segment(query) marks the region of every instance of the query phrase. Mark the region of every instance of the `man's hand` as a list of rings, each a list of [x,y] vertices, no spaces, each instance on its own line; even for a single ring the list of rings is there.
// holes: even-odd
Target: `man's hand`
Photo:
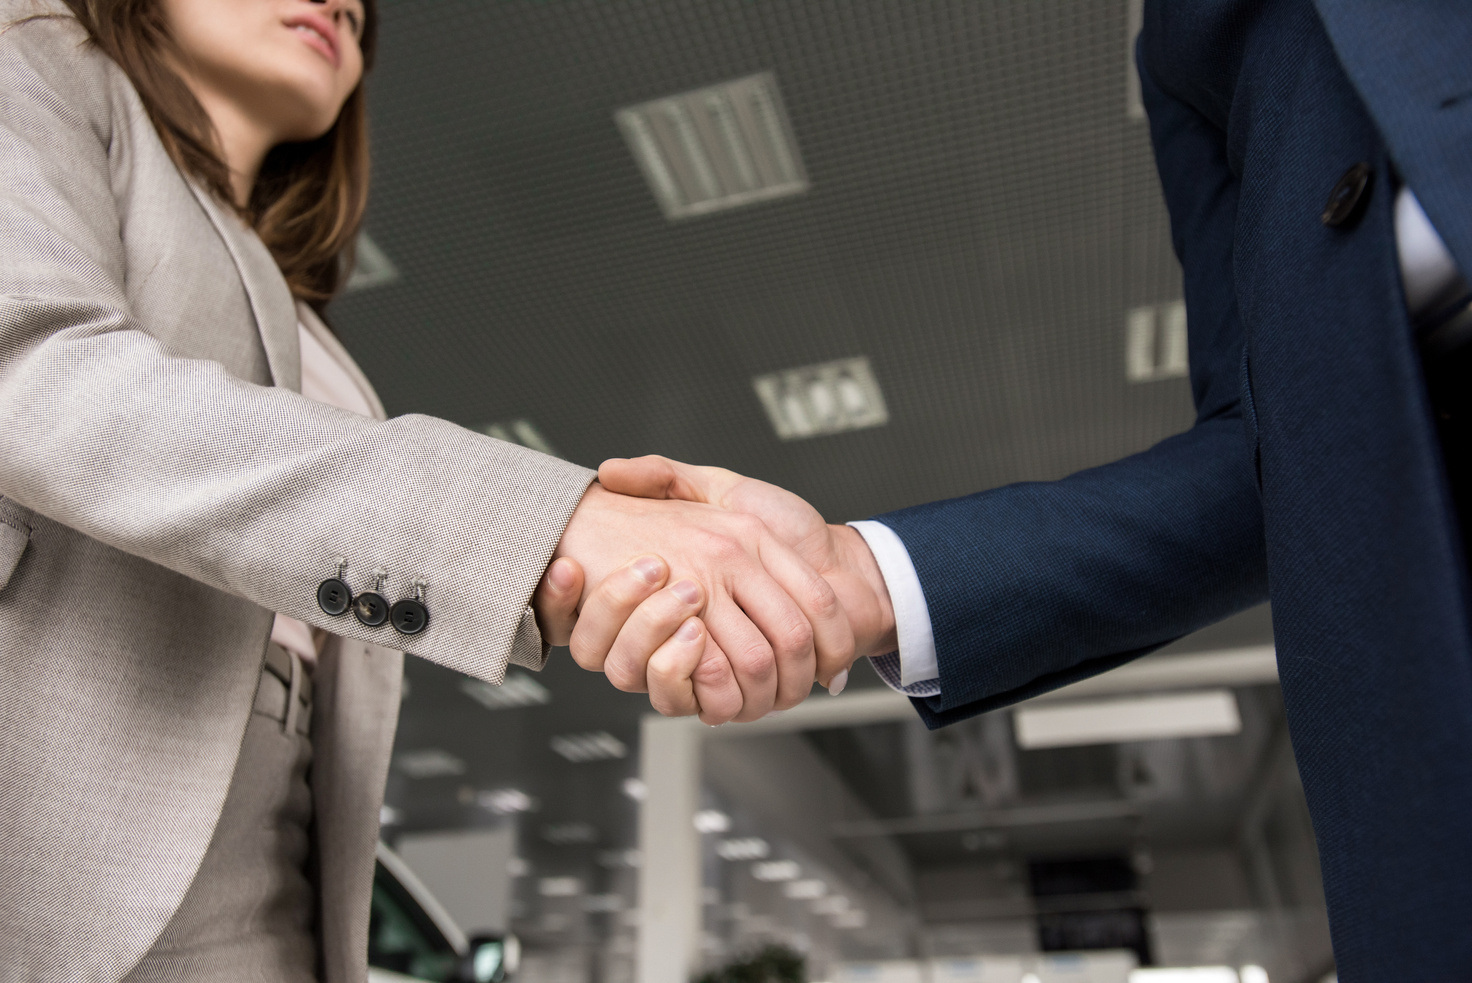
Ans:
[[[707,636],[702,657],[688,676],[687,698],[666,666],[658,679],[651,670],[647,678],[652,703],[663,712],[689,712],[696,707],[707,723],[757,719],[774,709],[791,708],[807,696],[815,676],[826,683],[852,661],[854,641],[847,617],[833,587],[755,517],[692,501],[657,501],[614,494],[596,484],[590,488],[566,528],[554,557],[575,560],[587,576],[581,597],[582,619],[607,580],[629,556],[651,551],[664,558],[678,581],[691,581],[703,594],[702,616]],[[632,670],[651,649],[651,633],[667,616],[651,615],[625,645],[621,628],[611,635],[608,626],[579,640],[578,628],[571,633],[574,655],[585,668],[606,670],[616,641]],[[635,689],[639,682],[620,673],[614,685]],[[608,612],[628,610],[627,597],[608,604]],[[547,579],[561,576],[555,559]]]
[[[800,497],[779,487],[718,468],[687,465],[655,455],[638,458],[606,460],[599,469],[599,481],[605,488],[627,495],[705,503],[730,511],[759,516],[775,537],[789,546],[832,586],[851,622],[856,645],[852,657],[845,660],[825,660],[819,652],[818,680],[828,681],[849,666],[855,657],[877,655],[896,650],[897,642],[893,611],[888,591],[876,561],[860,533],[848,526],[827,524],[817,511]]]

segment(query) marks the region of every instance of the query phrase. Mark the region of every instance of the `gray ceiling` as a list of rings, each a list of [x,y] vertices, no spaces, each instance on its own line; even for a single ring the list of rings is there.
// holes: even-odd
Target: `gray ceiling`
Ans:
[[[1126,118],[1126,3],[1079,4],[1068,0],[426,0],[385,3],[381,61],[371,81],[376,183],[367,228],[404,275],[398,283],[343,297],[332,314],[392,412],[425,411],[471,426],[527,416],[563,455],[590,466],[608,456],[653,452],[732,467],[792,487],[836,520],[1025,479],[1049,479],[1141,449],[1190,424],[1189,390],[1183,379],[1133,385],[1124,379],[1125,309],[1180,293],[1144,123]],[[767,69],[775,70],[813,187],[806,195],[673,224],[663,218],[612,120],[616,107]],[[754,374],[854,355],[869,355],[891,411],[887,427],[789,443],[777,441],[749,384]]]
[[[1128,0],[384,0],[380,63],[370,81],[376,181],[367,230],[402,273],[397,282],[343,296],[330,315],[393,413],[428,412],[470,426],[528,417],[563,456],[592,467],[605,457],[653,452],[737,469],[795,489],[835,521],[1018,481],[1054,478],[1143,449],[1191,424],[1190,390],[1183,378],[1136,384],[1125,381],[1125,312],[1179,297],[1179,280],[1144,123],[1126,115]],[[597,852],[634,843],[635,806],[617,790],[637,758],[571,765],[548,749],[553,734],[607,730],[634,748],[645,698],[619,693],[554,652],[548,705],[490,712],[461,693],[454,673],[411,659],[398,749],[444,748],[467,762],[464,775],[415,780],[395,771],[388,794],[412,829],[494,822],[465,792],[512,785],[536,796],[541,809],[522,820],[522,850],[541,874],[590,870]],[[805,195],[672,224],[663,217],[613,122],[615,108],[766,70],[774,70],[812,186]],[[891,417],[884,427],[793,442],[777,440],[750,383],[756,374],[851,356],[869,357]],[[875,751],[894,737],[857,732],[812,743],[880,816],[906,812],[911,792],[873,777],[892,765]],[[1262,608],[1178,644],[1188,649],[1268,642],[1270,618]],[[961,837],[914,836],[899,842],[919,866],[977,862]],[[535,834],[543,825],[592,822],[597,843],[554,848]],[[1163,812],[1149,820],[1180,843],[1190,840],[1191,814]],[[1196,813],[1198,837],[1221,839],[1230,822]],[[1200,808],[1240,808],[1242,785]],[[1100,826],[1094,846],[1139,836]],[[1266,728],[1280,711],[1265,697]],[[1070,767],[1036,758],[1028,768]],[[881,685],[862,671],[853,685]]]

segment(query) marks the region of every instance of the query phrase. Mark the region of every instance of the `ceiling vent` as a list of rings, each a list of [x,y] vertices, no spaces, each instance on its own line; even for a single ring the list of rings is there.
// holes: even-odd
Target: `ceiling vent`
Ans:
[[[682,219],[803,193],[809,185],[773,73],[767,72],[621,109],[614,114],[616,121],[667,219]]]
[[[888,421],[887,409],[877,381],[865,356],[786,370],[756,377],[751,381],[779,439],[793,440],[883,425]]]

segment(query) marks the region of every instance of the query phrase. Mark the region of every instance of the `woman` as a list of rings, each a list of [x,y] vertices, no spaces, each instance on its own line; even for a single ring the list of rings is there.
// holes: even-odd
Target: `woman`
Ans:
[[[367,158],[361,75],[373,52],[372,0],[0,0],[0,497],[0,963],[8,980],[361,980],[377,820],[398,703],[402,648],[498,683],[510,661],[539,668],[546,653],[529,599],[548,570],[536,603],[552,641],[565,641],[577,604],[597,652],[617,655],[621,689],[650,688],[656,707],[721,719],[756,716],[799,699],[814,676],[813,626],[824,616],[792,601],[812,572],[786,560],[756,522],[723,523],[717,510],[669,512],[589,487],[591,471],[424,417],[386,420],[372,390],[314,312],[338,289],[366,197]],[[669,567],[650,557],[615,568],[647,548],[689,575],[663,590]]]

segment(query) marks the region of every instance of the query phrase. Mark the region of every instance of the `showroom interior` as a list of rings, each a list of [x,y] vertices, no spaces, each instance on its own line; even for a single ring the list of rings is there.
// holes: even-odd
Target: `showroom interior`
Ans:
[[[428,413],[583,464],[648,453],[730,468],[793,489],[837,522],[1022,481],[1047,481],[1142,450],[1193,423],[1181,283],[1130,52],[1140,9],[1127,0],[382,0],[381,50],[369,84],[375,186],[351,290],[330,308],[331,322],[394,414]],[[618,692],[556,648],[542,673],[513,668],[500,688],[409,658],[381,838],[465,936],[503,939],[501,976],[539,983],[959,983],[1160,980],[1320,983],[1335,972],[1316,853],[1278,689],[1269,609],[1248,610],[1110,673],[934,732],[863,662],[841,696],[823,693],[774,718],[716,728],[652,715],[645,696]],[[400,959],[379,939],[382,970],[424,979],[454,978]]]

